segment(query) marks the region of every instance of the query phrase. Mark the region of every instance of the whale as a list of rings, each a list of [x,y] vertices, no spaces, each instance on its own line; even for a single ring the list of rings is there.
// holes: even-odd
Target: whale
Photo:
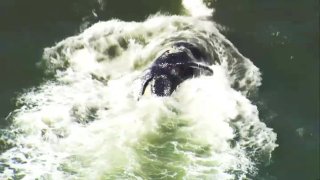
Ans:
[[[213,71],[210,67],[212,64],[208,59],[207,55],[194,45],[188,42],[177,42],[172,45],[170,49],[167,50],[154,60],[152,64],[145,70],[141,80],[140,97],[144,95],[144,94],[149,84],[151,89],[151,94],[162,97],[171,95],[181,83],[188,79],[198,77],[202,75],[208,76],[213,75]]]

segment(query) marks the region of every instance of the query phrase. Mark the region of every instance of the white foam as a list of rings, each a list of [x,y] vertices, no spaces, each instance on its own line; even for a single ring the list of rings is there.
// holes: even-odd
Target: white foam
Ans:
[[[5,179],[22,176],[26,179],[146,179],[170,177],[176,179],[182,178],[207,179],[234,179],[255,173],[256,156],[262,154],[269,156],[275,147],[276,134],[259,120],[257,108],[245,96],[261,84],[259,69],[248,59],[242,56],[236,49],[216,28],[213,22],[192,17],[178,16],[165,16],[157,15],[148,19],[144,22],[125,22],[114,20],[97,23],[80,34],[66,39],[54,46],[45,50],[43,64],[47,72],[53,74],[55,79],[22,95],[17,103],[22,105],[12,117],[13,123],[11,128],[13,132],[18,132],[14,140],[17,145],[0,155],[0,164],[5,164],[0,178]],[[210,54],[210,58],[222,62],[212,65],[214,76],[202,77],[188,80],[181,84],[171,97],[161,98],[146,95],[137,102],[136,97],[140,86],[139,77],[158,54],[177,40],[194,43]]]
[[[184,7],[191,16],[196,17],[209,17],[213,15],[214,11],[214,9],[211,9],[206,6],[203,2],[203,0],[183,0],[182,3]]]

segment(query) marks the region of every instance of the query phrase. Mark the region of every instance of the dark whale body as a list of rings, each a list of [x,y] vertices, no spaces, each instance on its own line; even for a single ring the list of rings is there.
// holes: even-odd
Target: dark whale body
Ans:
[[[160,96],[170,96],[180,83],[190,78],[197,77],[203,74],[206,75],[212,75],[213,71],[208,67],[209,63],[205,61],[207,59],[204,53],[203,53],[195,46],[189,43],[185,42],[178,42],[173,45],[174,51],[168,50],[158,57],[151,66],[151,67],[147,69],[145,74],[142,78],[142,86],[141,90],[140,95],[143,95],[148,84],[151,83],[151,93]]]

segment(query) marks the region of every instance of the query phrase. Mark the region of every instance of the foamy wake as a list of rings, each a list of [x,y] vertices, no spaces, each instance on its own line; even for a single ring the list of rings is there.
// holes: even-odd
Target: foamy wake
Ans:
[[[156,15],[143,22],[125,22],[117,20],[96,23],[79,35],[67,38],[53,47],[45,49],[41,65],[52,79],[20,96],[17,101],[18,108],[10,117],[12,124],[10,129],[2,130],[1,140],[9,147],[0,155],[0,179],[209,179],[240,179],[254,175],[257,171],[257,165],[269,159],[275,147],[276,134],[259,120],[257,107],[250,102],[247,96],[259,86],[261,81],[259,70],[246,58],[241,55],[236,49],[217,29],[213,22],[198,17],[208,15],[214,11],[205,7],[200,1],[194,6],[189,6],[191,1],[184,0],[183,3],[192,16],[168,16]],[[155,58],[173,43],[182,40],[196,44],[199,48],[208,52],[215,63],[212,67],[214,74],[184,81],[170,97],[161,98],[148,95],[137,101],[140,76]],[[203,14],[196,15],[199,9]]]

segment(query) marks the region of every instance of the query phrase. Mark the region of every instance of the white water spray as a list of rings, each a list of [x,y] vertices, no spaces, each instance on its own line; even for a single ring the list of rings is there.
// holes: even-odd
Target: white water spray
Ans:
[[[257,107],[248,100],[247,95],[261,84],[259,69],[253,65],[251,61],[241,55],[232,44],[216,28],[213,22],[200,18],[212,14],[213,10],[207,8],[199,1],[191,1],[197,5],[190,6],[190,1],[184,0],[183,4],[193,17],[156,15],[143,22],[126,22],[115,20],[97,23],[79,35],[67,38],[53,47],[45,49],[42,65],[47,73],[55,78],[20,96],[17,102],[21,107],[15,111],[11,117],[13,122],[10,130],[0,138],[13,145],[0,155],[1,179],[19,178],[26,179],[174,179],[241,179],[256,173],[256,165],[262,156],[270,157],[275,147],[276,134],[259,120]],[[151,96],[144,96],[137,102],[139,79],[144,71],[157,56],[176,41],[186,41],[196,45],[210,54],[210,59],[216,62],[212,67],[215,75],[187,80],[181,84],[171,96],[162,98]]]

